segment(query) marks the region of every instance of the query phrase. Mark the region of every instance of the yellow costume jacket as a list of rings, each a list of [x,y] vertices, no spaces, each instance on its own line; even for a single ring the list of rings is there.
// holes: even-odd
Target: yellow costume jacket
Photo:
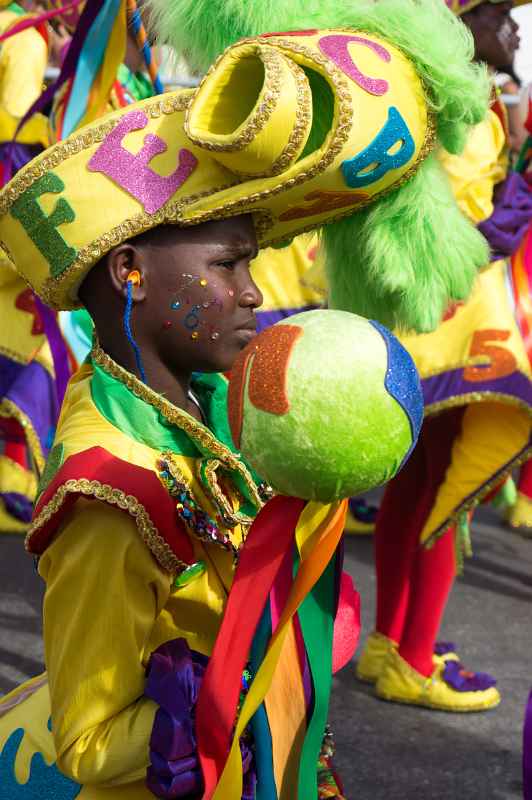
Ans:
[[[232,448],[226,412],[226,380],[219,376],[200,376],[193,385],[211,427],[207,428],[156,394],[96,348],[89,362],[70,381],[53,447],[42,479],[34,519],[27,538],[27,549],[40,556],[38,569],[45,582],[44,631],[47,674],[28,682],[0,702],[0,797],[12,799],[48,796],[58,800],[148,799],[153,797],[145,784],[150,738],[158,705],[144,696],[145,670],[151,653],[164,643],[183,637],[192,650],[211,657],[234,578],[236,561],[262,500],[263,490]],[[273,745],[273,780],[283,788],[278,797],[297,798],[298,755],[305,760],[304,728],[308,713],[299,669],[296,627],[280,625],[284,634],[273,670],[259,669],[249,697],[257,690],[265,700]],[[337,508],[299,502],[302,511],[294,539],[311,566],[316,553],[322,552],[317,587],[335,583],[335,552],[343,526]],[[326,640],[332,637],[333,607],[317,615],[314,599],[307,610],[301,605],[303,633],[310,621],[322,671],[331,675]],[[238,765],[230,764],[222,778],[216,798],[240,798]],[[330,537],[330,514],[339,519]],[[282,531],[282,519],[272,530]],[[241,715],[249,717],[245,702]],[[313,782],[316,787],[315,753]]]

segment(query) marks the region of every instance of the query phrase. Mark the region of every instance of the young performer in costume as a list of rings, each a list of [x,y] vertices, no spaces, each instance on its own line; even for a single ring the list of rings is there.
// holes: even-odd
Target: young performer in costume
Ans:
[[[369,638],[356,669],[360,679],[375,683],[380,698],[452,711],[474,711],[494,707],[500,700],[494,679],[485,674],[464,672],[452,645],[435,641],[448,597],[463,554],[469,550],[468,522],[476,504],[499,487],[511,470],[530,455],[530,417],[532,393],[526,322],[519,310],[523,271],[516,277],[515,266],[498,257],[512,255],[532,215],[532,198],[520,176],[512,175],[501,185],[507,174],[507,142],[495,105],[486,121],[473,130],[462,156],[440,156],[463,212],[478,225],[491,244],[493,263],[480,274],[471,301],[450,307],[441,326],[432,334],[401,339],[413,356],[421,376],[424,390],[426,422],[415,452],[402,473],[389,484],[378,515],[376,533],[377,608],[376,631]],[[518,41],[510,17],[511,3],[465,2],[451,4],[474,33],[477,58],[495,65],[510,63]],[[528,283],[525,288],[527,308],[529,303]]]
[[[437,1],[384,0],[378,14],[371,3],[353,33],[333,28],[254,38],[233,46],[208,74],[198,91],[175,92],[117,111],[51,148],[21,172],[0,196],[0,241],[37,293],[55,308],[70,308],[82,301],[93,314],[99,339],[88,362],[70,383],[27,541],[46,583],[44,620],[47,673],[14,691],[0,702],[0,799],[43,797],[131,798],[204,796],[209,798],[276,797],[285,800],[340,796],[330,773],[316,775],[327,712],[337,547],[343,526],[342,507],[275,497],[251,523],[264,502],[264,489],[232,447],[225,406],[225,382],[215,371],[226,370],[252,334],[254,309],[262,299],[247,270],[257,246],[275,245],[327,222],[344,237],[348,214],[366,219],[371,202],[387,224],[404,191],[421,195],[439,180],[438,164],[429,160],[436,133],[455,148],[476,114],[481,115],[484,75],[468,65],[468,46],[450,14],[439,14]],[[452,269],[462,262],[452,239],[443,244],[430,232],[423,241],[428,261],[401,278],[416,295],[433,279],[441,290],[428,314],[395,301],[393,319],[421,325],[457,292]],[[428,89],[427,33],[437,15],[448,34],[448,46],[459,55],[466,83]],[[474,264],[486,257],[480,236],[457,212],[453,225]],[[441,202],[427,203],[426,222],[440,232],[452,198],[438,182]],[[330,275],[350,280],[349,265],[337,255],[328,234]],[[360,270],[354,278],[380,311],[374,273]],[[429,62],[439,76],[448,72],[448,53],[441,49]],[[270,596],[275,570],[284,574],[289,593]],[[378,257],[381,281],[393,279],[389,263]],[[371,176],[359,174],[379,156],[380,167]],[[419,28],[417,44],[408,46],[414,18]],[[400,157],[385,158],[397,135]],[[227,619],[234,623],[231,637],[225,636]],[[265,390],[264,402],[278,398]]]
[[[26,282],[16,274],[9,259],[3,253],[0,259],[0,306],[2,317],[0,333],[0,532],[26,531],[30,520],[38,477],[44,466],[70,369],[69,358],[54,315],[41,306]],[[0,185],[7,183],[12,175],[42,150],[48,144],[47,121],[43,115],[36,115],[17,132],[21,119],[41,93],[48,56],[48,31],[45,23],[14,32],[29,19],[21,5],[3,3],[0,13],[0,35],[14,34],[0,43]]]

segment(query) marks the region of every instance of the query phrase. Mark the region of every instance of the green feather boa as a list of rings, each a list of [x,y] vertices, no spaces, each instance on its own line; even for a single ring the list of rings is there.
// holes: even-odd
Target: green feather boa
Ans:
[[[413,63],[424,83],[427,101],[436,118],[438,143],[451,153],[461,153],[470,127],[485,118],[489,103],[489,81],[485,68],[472,62],[474,49],[471,35],[463,23],[450,12],[443,0],[149,0],[154,25],[161,41],[185,56],[193,68],[204,71],[226,47],[243,37],[269,32],[316,28],[348,27],[373,33],[398,46]],[[457,209],[444,173],[434,157],[428,157],[405,185],[363,210],[324,228],[323,238],[332,306],[376,319],[392,327],[428,332],[439,324],[445,307],[451,302],[464,300],[469,295],[477,269],[486,263],[489,256],[485,240]],[[324,91],[318,82],[313,88],[315,106],[324,117],[316,120],[306,151],[321,140],[331,105],[324,101]]]

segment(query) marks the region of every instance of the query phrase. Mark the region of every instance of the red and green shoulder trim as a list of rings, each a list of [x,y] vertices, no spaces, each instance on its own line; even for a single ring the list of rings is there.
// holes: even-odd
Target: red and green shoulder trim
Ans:
[[[191,541],[176,514],[174,502],[154,471],[123,461],[100,447],[93,447],[67,458],[39,497],[35,509],[33,519],[26,540],[26,548],[30,553],[41,555],[50,543],[62,519],[80,497],[97,500],[116,507],[133,517],[142,538],[162,568],[173,574],[179,573],[195,562]]]

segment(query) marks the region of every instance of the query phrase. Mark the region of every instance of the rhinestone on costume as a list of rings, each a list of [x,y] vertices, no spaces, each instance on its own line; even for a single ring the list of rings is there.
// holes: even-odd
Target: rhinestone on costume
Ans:
[[[210,337],[212,341],[216,341],[219,339],[220,335],[221,334],[217,331],[214,331]]]
[[[199,338],[199,333],[196,331],[194,331],[191,335],[191,340],[193,341],[197,341]]]
[[[206,571],[206,566],[204,561],[198,561],[188,567],[175,578],[174,585],[175,588],[182,588],[203,575]]]
[[[169,460],[165,458],[160,458],[157,463],[159,477],[169,493],[177,502],[175,506],[178,516],[185,525],[199,540],[204,542],[215,543],[232,553],[236,559],[238,548],[233,545],[228,534],[220,529],[217,523],[198,506],[183,478],[180,474],[176,474]],[[199,578],[199,565],[204,563],[199,562],[190,568],[197,567],[198,573],[193,576]]]

